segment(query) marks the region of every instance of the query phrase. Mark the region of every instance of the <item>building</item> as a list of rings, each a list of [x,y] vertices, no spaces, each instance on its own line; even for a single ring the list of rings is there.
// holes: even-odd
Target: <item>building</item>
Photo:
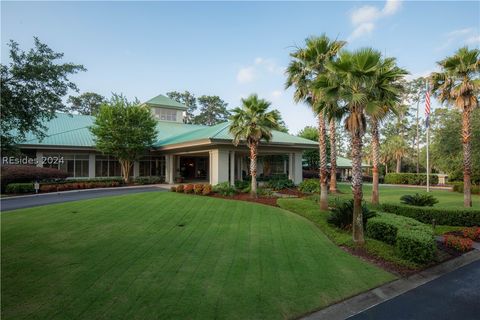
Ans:
[[[183,123],[184,114],[187,108],[183,105],[160,94],[144,103],[158,121],[157,128],[158,132],[156,144],[140,160],[135,162],[132,173],[133,177],[144,176],[162,176],[168,184],[181,180],[190,181],[203,181],[215,184],[228,181],[233,184],[235,180],[242,180],[249,173],[248,148],[244,143],[236,147],[232,144],[232,137],[229,133],[229,121],[213,126],[194,125]],[[23,153],[38,160],[38,166],[54,167],[69,172],[72,178],[112,177],[121,175],[120,163],[111,156],[102,154],[95,149],[94,138],[89,129],[95,119],[91,116],[58,113],[56,117],[45,124],[47,128],[46,135],[41,141],[33,135],[27,135],[26,141],[19,146]],[[302,181],[302,152],[307,149],[317,148],[318,143],[274,130],[272,139],[269,143],[262,141],[259,147],[258,176],[285,174],[297,184]]]

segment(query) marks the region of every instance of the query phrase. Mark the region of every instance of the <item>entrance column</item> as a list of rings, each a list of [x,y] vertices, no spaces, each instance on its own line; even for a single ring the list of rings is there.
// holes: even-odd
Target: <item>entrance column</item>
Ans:
[[[168,184],[173,184],[174,182],[174,170],[175,172],[174,165],[174,156],[172,155],[165,155],[165,179]]]
[[[289,153],[288,168],[288,179],[294,181],[294,175],[293,164],[293,160],[294,158],[292,153]]]
[[[229,160],[230,168],[230,183],[233,187],[235,180],[235,151],[231,151],[230,154],[230,162]]]

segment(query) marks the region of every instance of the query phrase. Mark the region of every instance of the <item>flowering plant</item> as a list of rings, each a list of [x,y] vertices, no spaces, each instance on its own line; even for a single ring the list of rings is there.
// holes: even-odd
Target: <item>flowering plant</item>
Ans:
[[[464,237],[474,240],[480,240],[480,227],[467,227],[462,230],[462,232]]]
[[[464,252],[468,251],[472,249],[473,241],[470,239],[446,234],[448,235],[444,235],[444,242],[445,246],[452,248],[453,248],[459,251]]]

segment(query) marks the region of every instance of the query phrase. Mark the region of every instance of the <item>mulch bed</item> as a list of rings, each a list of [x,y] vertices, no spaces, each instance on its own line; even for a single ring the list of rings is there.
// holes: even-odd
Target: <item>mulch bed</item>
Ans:
[[[235,194],[232,196],[223,196],[219,194],[214,194],[209,195],[212,197],[225,199],[234,200],[238,200],[252,202],[278,207],[277,205],[277,201],[278,197],[263,197],[259,196],[256,198],[251,198],[250,194],[248,193],[239,193]]]

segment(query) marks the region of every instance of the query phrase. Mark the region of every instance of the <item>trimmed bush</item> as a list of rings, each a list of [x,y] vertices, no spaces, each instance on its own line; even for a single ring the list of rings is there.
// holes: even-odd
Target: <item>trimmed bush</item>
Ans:
[[[213,187],[213,191],[220,194],[224,196],[231,196],[235,194],[235,188],[228,183],[230,182],[222,182],[224,183],[217,184],[217,185]]]
[[[170,191],[172,192],[176,192],[177,191],[175,186],[171,186],[173,187],[170,187]]]
[[[273,197],[273,191],[270,189],[268,188],[261,187],[257,188],[257,195],[263,197]]]
[[[287,178],[282,177],[278,178],[277,177],[270,179],[267,184],[267,187],[271,188],[274,190],[280,190],[288,188],[293,188],[295,185],[293,181]]]
[[[194,193],[197,194],[202,194],[202,193],[204,186],[203,184],[195,184],[194,187]]]
[[[29,193],[31,193],[35,192],[34,185],[33,183],[11,183],[6,186],[6,193],[9,194]]]
[[[2,165],[0,169],[1,171],[1,190],[4,191],[7,185],[11,183],[34,182],[37,180],[40,181],[60,179],[64,179],[68,177],[68,173],[66,172],[51,168],[47,168],[25,165]]]
[[[234,184],[237,191],[242,193],[246,193],[250,192],[251,182],[252,181],[246,180],[236,180]]]
[[[301,182],[298,187],[301,192],[310,193],[316,193],[320,192],[320,184],[319,179],[306,179]]]
[[[337,202],[327,219],[328,223],[332,224],[339,228],[343,229],[347,229],[351,227],[353,220],[353,215],[354,199],[344,202]],[[366,226],[367,220],[375,216],[375,212],[369,210],[365,204],[362,204],[362,214],[364,227]]]
[[[401,258],[418,263],[425,263],[430,261],[435,257],[436,247],[432,228],[413,219],[386,213],[381,213],[368,221],[366,230],[367,236],[395,246],[396,251]]]
[[[184,193],[193,193],[194,191],[194,185],[192,184],[188,184],[184,186]]]
[[[460,237],[452,235],[444,235],[444,237],[443,241],[445,246],[456,249],[457,250],[463,252],[469,251],[472,249],[473,243],[472,239]]]
[[[480,240],[480,227],[468,227],[463,229],[462,228],[462,233],[465,238],[468,238],[475,241],[476,240]]]
[[[203,187],[202,194],[205,195],[210,195],[212,192],[212,186],[209,184],[205,184]]]
[[[450,182],[449,184],[453,186],[453,191],[461,193],[465,192],[464,191],[464,186],[463,182]],[[479,194],[480,196],[480,186],[478,185],[473,185],[472,183],[471,189],[471,193],[474,194]]]
[[[435,219],[436,224],[440,225],[461,226],[480,226],[480,210],[468,209],[450,209],[442,208],[420,207],[416,207],[404,205],[386,203],[381,205],[382,210],[386,212],[408,217],[412,218],[427,224],[431,224],[433,219]]]
[[[134,178],[134,183],[139,185],[154,184],[162,183],[164,182],[164,178],[159,176],[147,176],[143,177],[138,177]]]
[[[411,205],[416,206],[428,206],[432,207],[434,204],[438,203],[438,201],[433,195],[416,193],[415,195],[403,195],[400,199],[403,204]]]
[[[176,187],[176,192],[181,193],[185,192],[184,191],[184,185],[181,185],[181,184]]]
[[[384,182],[386,184],[396,184],[417,185],[426,185],[426,180],[427,176],[426,174],[408,173],[388,173],[385,175]],[[430,174],[429,178],[431,184],[438,184],[438,176]]]
[[[95,178],[91,179],[69,179],[61,182],[43,183],[40,184],[40,192],[52,192],[73,190],[84,189],[96,188],[115,187],[120,186],[124,181],[120,178]]]

